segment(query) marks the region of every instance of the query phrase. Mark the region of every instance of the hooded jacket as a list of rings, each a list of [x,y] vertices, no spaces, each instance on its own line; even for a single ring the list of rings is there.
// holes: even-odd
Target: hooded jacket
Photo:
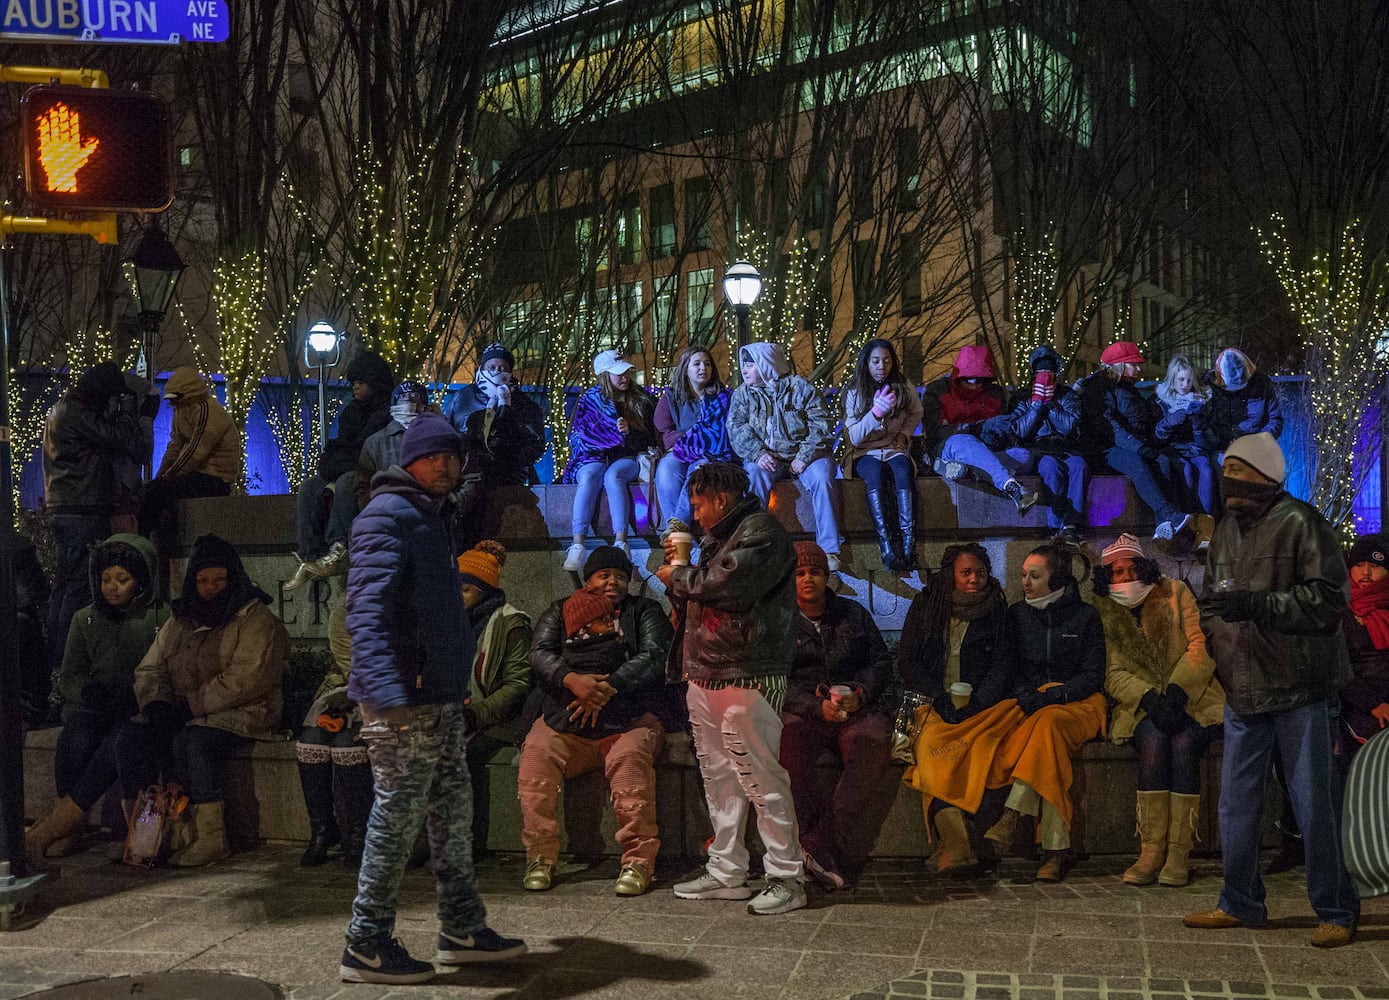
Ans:
[[[1258,371],[1247,355],[1235,348],[1226,348],[1217,358],[1215,368],[1205,376],[1206,383],[1212,387],[1208,420],[1208,442],[1213,450],[1222,451],[1238,437],[1266,431],[1278,438],[1283,426],[1283,418],[1276,388],[1268,376]]]
[[[934,457],[947,439],[957,433],[979,434],[984,422],[999,415],[1007,402],[1006,391],[995,382],[982,387],[970,386],[961,380],[968,378],[998,379],[987,346],[967,346],[960,349],[949,373],[926,385],[923,401],[922,432],[928,452]]]
[[[488,394],[478,385],[466,385],[454,396],[447,418],[467,442],[467,465],[464,473],[479,475],[489,486],[512,485],[533,485],[539,482],[534,467],[546,450],[544,415],[539,405],[517,385],[512,384],[509,405],[493,408],[490,424],[487,419]]]
[[[365,702],[379,712],[394,706],[462,703],[468,695],[470,666],[475,655],[475,638],[461,598],[461,583],[454,557],[445,502],[426,493],[413,476],[397,465],[375,476],[371,500],[353,522],[349,546],[347,624],[352,643],[352,664],[348,692],[354,701]]]
[[[329,483],[355,469],[361,448],[367,439],[390,422],[390,397],[396,381],[390,368],[380,355],[373,352],[364,352],[353,358],[346,371],[346,379],[350,382],[361,381],[372,387],[373,392],[366,401],[350,400],[337,415],[337,434],[329,441],[319,460],[318,475]]]
[[[821,718],[819,688],[838,684],[846,684],[858,690],[862,711],[885,713],[882,696],[891,674],[892,662],[883,638],[870,613],[857,601],[826,591],[824,612],[817,622],[797,613],[795,648],[784,711],[807,717]]]
[[[702,540],[699,565],[673,569],[667,591],[678,618],[667,675],[670,680],[719,681],[789,674],[794,654],[795,617],[799,615],[795,595],[794,577],[797,557],[789,534],[776,518],[761,510],[757,497],[744,497]]]
[[[1064,595],[1046,608],[1033,608],[1024,600],[1009,606],[1007,618],[1017,653],[1018,670],[1016,692],[1021,694],[1038,690],[1044,683],[1057,682],[1062,686],[1051,696],[1063,705],[1081,701],[1102,690],[1106,667],[1106,645],[1099,613],[1080,598],[1077,585],[1071,581]]]
[[[57,512],[107,514],[119,494],[118,467],[146,461],[153,423],[152,417],[142,416],[123,406],[113,411],[107,408],[109,398],[125,394],[126,384],[117,365],[107,362],[96,366],[81,376],[75,386],[64,393],[47,414],[42,439],[42,462],[46,508]]]
[[[88,563],[93,603],[77,611],[71,622],[57,682],[63,720],[67,721],[82,707],[116,718],[133,714],[136,709],[133,687],[136,668],[154,641],[158,625],[154,546],[145,538],[130,534],[116,534],[94,547]],[[117,563],[129,567],[136,563],[143,565],[143,588],[124,609],[111,608],[101,595],[102,570]],[[138,581],[142,574],[133,573]]]
[[[1033,400],[1031,383],[1014,393],[1004,414],[987,421],[981,437],[988,446],[996,450],[1019,446],[1035,450],[1056,453],[1078,452],[1081,447],[1081,396],[1071,386],[1057,381],[1053,399],[1040,403]],[[1034,349],[1030,357],[1030,377],[1034,380],[1042,360],[1049,360],[1059,374],[1063,362],[1057,351],[1044,345]]]
[[[734,388],[728,416],[729,439],[734,453],[745,463],[755,463],[766,453],[784,464],[798,459],[806,465],[829,454],[834,430],[828,407],[821,392],[808,380],[791,373],[781,345],[758,342],[740,347],[740,359],[746,358],[756,365],[764,385],[755,388],[743,383]]]
[[[1330,699],[1350,680],[1352,673],[1341,621],[1349,605],[1349,575],[1335,531],[1315,508],[1283,492],[1259,519],[1245,529],[1236,516],[1227,515],[1217,522],[1207,556],[1205,582],[1233,579],[1237,590],[1249,592],[1251,620],[1231,623],[1203,614],[1200,624],[1209,637],[1217,671],[1231,708],[1242,715],[1287,710]]]
[[[497,592],[502,603],[488,616],[478,635],[477,652],[473,665],[469,706],[475,714],[479,729],[483,730],[506,723],[519,715],[532,685],[532,673],[528,657],[532,636],[532,622],[529,616],[505,601],[501,592]]]
[[[202,473],[233,484],[241,474],[242,446],[241,437],[228,413],[210,393],[196,368],[184,366],[174,370],[165,386],[164,397],[173,404],[173,417],[170,438],[156,475],[160,478],[175,478],[192,473]]]
[[[1112,715],[1110,737],[1116,743],[1127,741],[1146,714],[1138,705],[1149,689],[1163,693],[1170,684],[1178,684],[1187,695],[1186,714],[1202,727],[1221,723],[1225,698],[1202,632],[1195,597],[1184,581],[1162,578],[1142,603],[1140,620],[1136,623],[1132,612],[1107,597],[1095,597],[1091,605],[1099,612],[1104,630],[1107,658],[1105,689],[1116,703]]]
[[[267,608],[270,598],[251,583],[236,553],[225,541],[213,535],[197,538],[189,558],[181,597],[173,602],[174,617],[162,627],[135,672],[134,692],[141,711],[153,701],[186,702],[192,715],[189,725],[203,725],[255,739],[274,739],[282,710],[282,680],[288,657],[289,639],[283,623]],[[216,565],[228,569],[227,595],[231,597],[225,623],[214,627],[199,624],[193,614],[199,604],[195,580],[198,569]]]

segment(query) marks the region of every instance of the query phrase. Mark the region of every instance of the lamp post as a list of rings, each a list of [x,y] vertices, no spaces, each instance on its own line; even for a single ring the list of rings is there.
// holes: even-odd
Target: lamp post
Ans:
[[[760,295],[763,283],[760,273],[752,264],[744,260],[739,260],[730,265],[723,278],[725,300],[733,309],[737,318],[737,345],[741,348],[749,341],[749,319],[750,309]]]
[[[157,223],[146,232],[130,258],[135,274],[135,293],[139,310],[138,317],[141,333],[140,359],[144,367],[142,373],[152,386],[157,372],[154,362],[155,340],[186,266]]]
[[[317,368],[318,394],[318,417],[319,421],[318,440],[320,453],[326,448],[327,436],[326,397],[326,381],[327,371],[338,364],[341,351],[341,344],[346,334],[340,334],[328,321],[318,321],[309,328],[304,345],[305,365]]]

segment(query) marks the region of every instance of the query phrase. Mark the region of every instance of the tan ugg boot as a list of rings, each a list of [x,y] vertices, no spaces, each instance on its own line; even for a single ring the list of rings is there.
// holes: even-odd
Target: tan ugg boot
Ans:
[[[1167,837],[1166,860],[1157,878],[1160,885],[1176,887],[1188,885],[1189,879],[1189,853],[1193,845],[1196,824],[1199,817],[1200,794],[1170,793],[1170,818]]]
[[[935,855],[936,870],[942,874],[970,867],[978,864],[970,839],[963,812],[959,808],[949,807],[939,811],[933,819],[939,843]]]
[[[1157,880],[1158,872],[1167,856],[1169,817],[1169,794],[1167,790],[1141,791],[1137,792],[1136,814],[1137,818],[1137,831],[1141,842],[1140,858],[1124,872],[1123,881],[1128,884],[1139,886],[1151,885]]]
[[[43,859],[49,847],[60,840],[71,837],[81,830],[85,824],[86,814],[71,798],[66,796],[56,801],[48,813],[25,832],[25,855],[30,867],[36,869],[43,868]]]
[[[169,856],[169,864],[180,867],[202,867],[230,857],[230,851],[223,822],[223,802],[190,804],[189,808],[193,814],[189,824],[192,838],[189,845]]]

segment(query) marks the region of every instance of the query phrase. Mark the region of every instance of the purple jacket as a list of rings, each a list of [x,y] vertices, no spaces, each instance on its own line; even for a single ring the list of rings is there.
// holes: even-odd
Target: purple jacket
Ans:
[[[595,386],[584,392],[577,402],[572,416],[569,437],[570,456],[562,477],[562,482],[571,484],[577,482],[577,470],[583,465],[596,462],[609,463],[619,458],[635,456],[653,445],[652,416],[655,404],[647,390],[640,390],[640,399],[648,429],[646,432],[630,431],[625,435],[618,432],[616,425],[619,415],[615,403],[604,394],[601,387]]]

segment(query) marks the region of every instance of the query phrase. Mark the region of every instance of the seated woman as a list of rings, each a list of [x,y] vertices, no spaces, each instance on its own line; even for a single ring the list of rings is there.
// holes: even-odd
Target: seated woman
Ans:
[[[881,697],[890,675],[891,664],[886,645],[869,612],[861,604],[826,590],[830,578],[825,553],[812,541],[797,542],[796,596],[798,607],[795,654],[782,713],[782,730],[779,759],[789,776],[807,870],[830,889],[843,888],[846,883],[840,871],[855,825],[878,790],[889,761],[892,725]],[[831,789],[824,787],[816,762],[828,748],[841,760],[842,773]]]
[[[1264,432],[1279,437],[1284,423],[1277,389],[1268,376],[1257,370],[1251,359],[1243,352],[1235,348],[1227,348],[1218,355],[1213,369],[1203,379],[1211,388],[1208,425],[1209,446],[1222,453],[1237,437]]]
[[[742,383],[733,392],[728,421],[730,442],[749,477],[752,491],[766,508],[774,482],[793,477],[810,494],[814,513],[816,541],[826,553],[831,573],[839,570],[838,488],[831,454],[832,422],[822,393],[811,382],[793,373],[781,344],[757,342],[739,348]]]
[[[1022,564],[1023,599],[1008,609],[1008,624],[1016,646],[1018,663],[1017,703],[1026,717],[1001,745],[995,764],[1012,782],[1003,814],[985,836],[1003,847],[1010,845],[1024,818],[1041,814],[1039,836],[1045,858],[1035,877],[1043,881],[1061,881],[1066,873],[1070,845],[1072,753],[1083,743],[1105,733],[1107,706],[1102,689],[1107,657],[1099,613],[1081,600],[1069,550],[1059,546],[1046,544],[1031,551]]]
[[[980,544],[967,543],[946,547],[938,571],[913,601],[904,620],[897,669],[903,685],[932,699],[918,734],[916,761],[903,779],[923,793],[923,812],[937,849],[932,861],[937,872],[964,874],[978,866],[977,837],[1001,814],[1003,794],[985,786],[993,752],[1023,719],[1013,699],[1016,682],[1016,661],[1007,624],[1007,601],[1000,583],[992,577],[990,556]],[[959,746],[963,738],[975,749],[970,755],[930,752],[934,747]],[[968,695],[958,695],[959,708],[950,695],[951,686],[962,683],[971,686]]]
[[[1355,676],[1340,692],[1343,734],[1337,745],[1338,756],[1344,768],[1361,747],[1372,737],[1389,725],[1389,535],[1367,534],[1357,539],[1348,556],[1351,582],[1351,602],[1343,624]]]
[[[916,568],[914,515],[915,471],[910,455],[910,443],[922,420],[922,404],[914,386],[907,384],[891,342],[875,338],[865,344],[854,367],[853,384],[844,391],[844,436],[848,446],[844,464],[845,478],[856,476],[864,480],[868,507],[878,536],[881,556],[885,568],[894,571],[910,571]]]
[[[374,784],[366,747],[360,736],[362,718],[355,704],[348,699],[347,687],[351,665],[351,641],[346,626],[346,605],[333,607],[327,623],[329,649],[335,666],[317,687],[313,702],[302,723],[296,747],[301,787],[310,824],[310,840],[300,859],[300,867],[314,867],[327,863],[329,850],[341,843],[344,864],[359,865],[363,851],[366,825],[374,799]],[[334,806],[334,779],[341,791],[346,811],[346,830],[339,827]]]
[[[631,378],[634,366],[613,349],[596,355],[593,366],[599,382],[580,397],[573,412],[569,439],[570,457],[562,477],[563,483],[578,484],[571,515],[572,541],[562,568],[577,573],[585,563],[585,541],[601,491],[607,496],[614,534],[613,545],[630,556],[627,540],[631,517],[630,485],[639,475],[639,455],[657,450],[653,421],[654,399]]]
[[[1155,426],[1155,439],[1173,453],[1188,494],[1187,498],[1207,514],[1216,515],[1219,509],[1219,468],[1216,451],[1208,437],[1210,388],[1201,383],[1189,358],[1179,354],[1170,359],[1165,379],[1156,387],[1156,397],[1161,415]]]
[[[727,421],[731,392],[721,381],[718,369],[709,350],[701,345],[680,352],[672,370],[671,383],[664,391],[656,408],[653,421],[665,452],[658,464],[654,476],[656,492],[662,517],[690,525],[692,518],[686,485],[690,472],[709,461],[731,461],[734,456],[728,436]]]
[[[73,616],[57,681],[63,721],[53,761],[58,802],[25,833],[25,852],[32,869],[42,866],[42,858],[66,856],[77,851],[87,815],[117,778],[114,744],[123,721],[137,709],[132,688],[136,666],[152,644],[157,628],[154,551],[150,542],[139,536],[118,534],[94,547],[89,562],[93,602]]]
[[[272,599],[252,583],[232,545],[210,533],[196,539],[188,560],[181,596],[172,602],[173,618],[163,626],[135,672],[134,691],[141,718],[123,727],[115,745],[123,797],[132,800],[158,777],[167,758],[172,757],[171,773],[189,794],[191,841],[168,859],[175,866],[202,866],[230,855],[223,820],[223,778],[227,759],[245,739],[275,739],[282,703],[281,683],[288,656],[288,636],[284,625],[267,607]]]
[[[531,618],[507,602],[507,596],[500,586],[500,576],[507,557],[505,546],[488,538],[458,557],[463,603],[469,615],[477,646],[470,679],[470,695],[464,711],[469,734],[466,753],[473,793],[472,850],[475,861],[486,856],[490,818],[489,763],[503,747],[516,747],[522,737],[518,720],[533,682],[529,659],[532,636]]]
[[[1220,736],[1225,698],[1200,625],[1195,596],[1184,582],[1161,577],[1156,563],[1145,557],[1138,539],[1126,533],[1102,552],[1103,565],[1095,569],[1093,588],[1104,629],[1108,663],[1104,686],[1116,703],[1111,722],[1111,738],[1118,744],[1132,739],[1138,754],[1137,824],[1141,842],[1141,856],[1122,876],[1128,884],[1182,886],[1188,883],[1188,857],[1199,812],[1201,761],[1212,742]]]

